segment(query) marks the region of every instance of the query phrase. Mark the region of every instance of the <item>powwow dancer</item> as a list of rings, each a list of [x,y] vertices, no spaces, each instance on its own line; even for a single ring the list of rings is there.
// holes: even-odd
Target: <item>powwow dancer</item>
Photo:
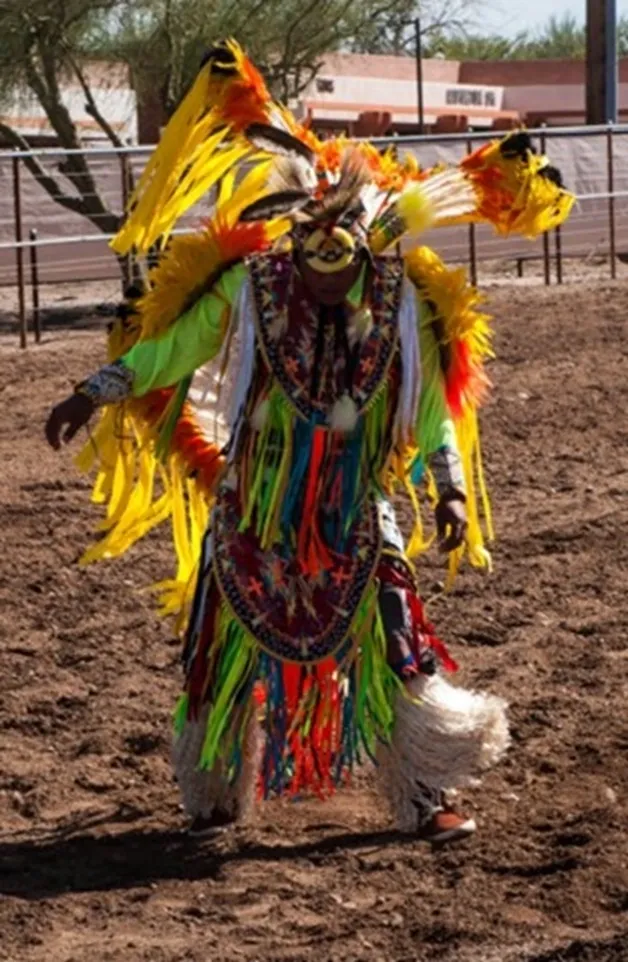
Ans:
[[[271,101],[259,74],[234,42],[219,44],[209,54],[192,89],[166,129],[133,198],[128,219],[112,245],[121,256],[169,242],[159,264],[150,272],[146,294],[114,324],[109,336],[109,362],[52,411],[47,425],[49,443],[67,441],[102,407],[100,420],[78,461],[84,470],[101,461],[93,500],[107,504],[106,533],[83,557],[84,562],[119,556],[148,531],[170,516],[178,565],[176,578],[159,584],[163,612],[175,615],[184,640],[185,688],[175,713],[173,763],[192,831],[200,833],[247,815],[258,784],[264,798],[310,790],[326,795],[365,757],[378,760],[383,791],[388,795],[400,827],[437,842],[467,836],[475,824],[442,804],[443,791],[470,783],[486,767],[497,762],[509,743],[504,702],[450,685],[441,674],[457,667],[425,618],[411,559],[430,543],[423,537],[417,491],[422,486],[434,505],[440,546],[449,554],[452,577],[465,554],[474,567],[490,564],[483,537],[490,535],[490,514],[481,468],[476,409],[487,386],[483,360],[491,353],[489,323],[461,270],[448,270],[431,250],[411,240],[428,228],[470,222],[490,222],[500,232],[533,236],[564,221],[574,199],[562,187],[558,172],[534,152],[524,132],[486,145],[452,169],[420,170],[413,157],[401,161],[366,144],[339,139],[322,142]],[[172,237],[172,228],[187,211],[213,188],[216,192],[214,212],[199,232]],[[407,547],[398,530],[390,499],[396,489],[406,490],[416,508],[416,523]],[[208,384],[217,433],[228,408],[227,441],[210,440],[201,420],[208,407]]]

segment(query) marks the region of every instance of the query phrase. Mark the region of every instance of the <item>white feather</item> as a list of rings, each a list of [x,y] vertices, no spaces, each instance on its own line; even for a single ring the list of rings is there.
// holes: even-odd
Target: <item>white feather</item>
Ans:
[[[353,431],[357,425],[358,415],[357,407],[355,402],[346,392],[342,397],[337,400],[333,406],[330,418],[330,426],[332,431],[343,433],[349,433]]]
[[[482,772],[497,763],[507,750],[510,740],[506,715],[506,704],[502,699],[451,685],[439,675],[428,677],[421,674],[410,683],[408,693],[399,693],[396,703],[396,720],[391,746],[381,746],[378,755],[383,789],[388,796],[396,815],[400,829],[409,830],[416,826],[416,810],[412,802],[416,794],[416,780],[437,791],[474,784]]]

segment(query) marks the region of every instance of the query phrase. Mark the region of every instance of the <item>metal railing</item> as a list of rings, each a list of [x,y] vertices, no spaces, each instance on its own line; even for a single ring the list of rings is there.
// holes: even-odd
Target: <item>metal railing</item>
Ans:
[[[91,148],[85,152],[96,189],[93,196],[102,201],[102,213],[92,213],[91,219],[61,206],[50,197],[28,168],[35,160],[42,172],[64,185],[72,197],[74,175],[67,167],[67,158],[80,151],[49,149],[0,153],[0,184],[6,187],[0,194],[0,283],[17,288],[17,313],[21,346],[26,346],[28,333],[27,293],[30,287],[32,326],[36,342],[41,338],[42,286],[59,282],[121,279],[121,264],[107,245],[112,236],[99,228],[101,218],[122,218],[132,180],[140,173],[153,147]],[[578,206],[566,226],[532,243],[519,238],[499,238],[488,228],[473,225],[434,232],[429,241],[447,261],[467,264],[473,284],[478,282],[483,264],[512,264],[517,277],[523,277],[527,262],[541,263],[545,284],[563,283],[568,259],[598,257],[607,262],[610,278],[616,278],[618,261],[628,249],[628,219],[620,216],[628,210],[628,124],[604,127],[543,128],[529,132],[540,151],[547,152],[563,173],[567,184],[578,195]],[[495,132],[375,139],[376,145],[415,153],[424,167],[441,160],[455,163],[482,143],[494,138]],[[207,202],[190,211],[178,230],[191,230],[208,211]]]

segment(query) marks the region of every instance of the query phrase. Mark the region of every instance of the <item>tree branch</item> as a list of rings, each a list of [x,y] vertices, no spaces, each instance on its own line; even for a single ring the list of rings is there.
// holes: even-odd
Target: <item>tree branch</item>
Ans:
[[[80,150],[82,146],[73,120],[62,99],[56,75],[54,57],[51,51],[40,48],[45,79],[49,79],[49,85],[39,74],[31,59],[27,64],[27,82],[38,98],[51,126],[56,133],[62,146],[72,150]],[[64,164],[60,170],[70,181],[80,196],[81,207],[79,212],[105,233],[113,233],[117,229],[118,219],[108,208],[103,201],[87,161],[83,153],[67,154]],[[63,205],[72,209],[67,202],[59,200]],[[67,197],[71,195],[66,195],[59,189],[61,196]],[[50,195],[55,197],[54,193],[49,190]],[[71,198],[74,202],[78,198]]]
[[[43,68],[44,77],[47,88],[49,99],[53,102],[60,101],[61,95],[57,75],[57,65],[53,50],[47,43],[47,38],[39,34],[37,38],[37,43],[39,54],[39,58]]]
[[[65,194],[56,180],[42,165],[38,159],[32,155],[21,157],[25,165],[39,184],[56,203],[75,213],[88,217],[90,216],[82,198]],[[30,145],[24,137],[4,122],[0,121],[0,134],[13,146],[22,151],[31,151]]]
[[[77,60],[70,52],[66,50],[66,54],[68,61],[76,76],[86,99],[86,111],[98,124],[115,148],[123,148],[124,144],[120,138],[103,115],[97,105],[91,89]]]
[[[234,36],[238,36],[241,31],[247,22],[252,22],[259,12],[265,9],[268,5],[267,0],[258,0],[258,2],[254,3],[253,8],[245,12],[241,25],[238,24],[237,29],[233,31]],[[228,16],[230,17],[233,10],[238,8],[239,4],[236,2],[229,11]]]

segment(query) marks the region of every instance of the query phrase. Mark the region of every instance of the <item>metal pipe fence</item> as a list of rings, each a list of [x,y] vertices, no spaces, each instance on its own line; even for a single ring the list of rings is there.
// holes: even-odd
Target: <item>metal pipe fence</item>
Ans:
[[[56,149],[0,152],[0,225],[0,285],[16,288],[20,346],[26,347],[30,318],[36,341],[40,339],[43,314],[41,289],[43,285],[107,280],[124,282],[130,267],[116,257],[107,245],[117,224],[121,222],[134,180],[140,174],[153,147],[101,148],[85,149],[95,190],[80,195],[66,164],[69,155],[81,152]],[[617,278],[617,266],[628,251],[628,141],[628,124],[598,127],[543,128],[529,132],[539,150],[547,152],[579,199],[575,212],[563,228],[534,242],[497,236],[486,226],[443,229],[431,235],[429,241],[448,262],[467,264],[472,282],[476,284],[489,265],[512,265],[518,279],[525,276],[525,264],[536,262],[541,265],[545,284],[564,283],[569,260],[597,258],[608,265],[609,277]],[[497,135],[493,132],[469,132],[458,134],[374,139],[376,145],[414,153],[424,167],[440,161],[454,163]],[[208,198],[188,214],[175,233],[192,231],[210,210]],[[55,180],[68,203],[62,206],[40,184],[42,177]],[[88,214],[78,213],[77,202],[81,197]],[[32,310],[27,310],[29,285]],[[32,172],[36,163],[39,177]]]

